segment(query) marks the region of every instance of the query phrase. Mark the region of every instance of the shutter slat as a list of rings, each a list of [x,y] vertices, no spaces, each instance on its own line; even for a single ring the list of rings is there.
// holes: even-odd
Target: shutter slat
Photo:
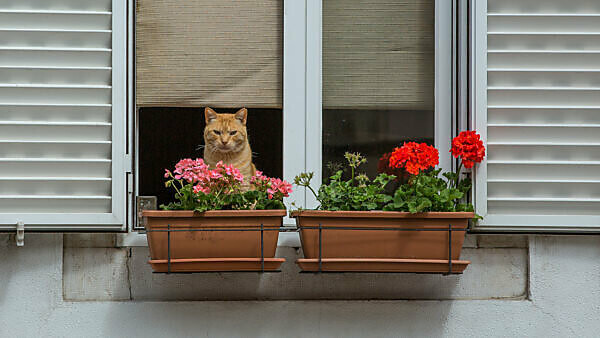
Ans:
[[[12,10],[43,11],[66,11],[70,12],[89,11],[93,11],[110,12],[112,8],[112,1],[106,0],[60,0],[56,1],[40,0],[21,0],[17,1],[11,0],[0,0],[0,8],[3,10]]]
[[[52,83],[55,85],[78,83],[82,85],[101,85],[111,83],[111,69],[108,67],[85,67],[81,68],[49,67],[45,68],[37,67],[0,67],[0,78],[6,84],[19,84],[28,83],[47,84]]]
[[[82,141],[76,140],[69,142],[56,142],[42,141],[42,142],[18,140],[10,141],[4,140],[0,140],[0,157],[13,158],[20,156],[30,158],[58,158],[62,157],[87,159],[100,158],[106,159],[110,158],[112,143],[109,141]]]
[[[0,10],[0,30],[9,29],[45,29],[54,30],[58,29],[79,30],[87,29],[90,30],[111,30],[111,12],[82,12],[48,11],[12,11]]]
[[[0,135],[5,140],[36,140],[40,141],[44,140],[57,141],[74,141],[84,139],[88,141],[105,141],[111,139],[111,128],[106,126],[24,126],[0,125]]]
[[[110,67],[112,62],[111,53],[109,49],[96,50],[84,49],[77,50],[75,49],[49,49],[41,47],[30,49],[22,48],[18,49],[12,48],[8,50],[0,50],[0,64],[7,66],[47,67],[52,66],[56,67],[60,66],[77,67]]]
[[[558,201],[542,201],[520,200],[516,201],[504,200],[491,200],[488,202],[491,209],[495,210],[498,214],[511,215],[516,215],[518,220],[523,223],[517,224],[517,228],[527,226],[526,216],[533,215],[553,215],[550,217],[557,217],[553,213],[560,209],[561,215],[572,216],[598,216],[599,201],[562,200]],[[574,220],[571,217],[567,222],[558,225],[573,224]],[[546,227],[550,226],[549,222],[542,221],[542,226]],[[505,226],[511,225],[506,223]]]
[[[19,88],[11,87],[9,88],[0,88],[0,102],[16,102],[29,103],[33,102],[56,103],[67,102],[77,104],[89,104],[110,102],[112,91],[106,87],[101,89],[95,88],[91,89],[87,88],[59,88],[33,88],[21,87]]]
[[[80,197],[60,198],[43,198],[41,197],[28,199],[26,198],[16,198],[10,197],[4,198],[0,198],[0,214],[6,214],[7,217],[14,218],[23,218],[23,214],[30,214],[34,209],[36,214],[51,215],[56,214],[56,210],[61,210],[61,213],[56,216],[63,216],[54,220],[59,229],[64,231],[69,222],[62,221],[64,218],[63,213],[69,214],[74,218],[83,213],[92,213],[96,216],[92,218],[96,220],[94,224],[103,224],[103,220],[96,215],[106,214],[106,210],[111,210],[111,200],[104,198],[84,198],[85,196]],[[39,230],[52,229],[50,218],[48,221],[50,225],[31,227]],[[87,226],[82,226],[78,225],[71,230],[92,229]]]
[[[536,141],[547,142],[551,142],[555,140],[560,140],[564,142],[600,142],[600,131],[596,128],[573,128],[551,127],[496,127],[490,126],[488,129],[488,140],[494,142],[502,141],[525,142]]]
[[[113,0],[22,0],[18,1],[0,0],[0,228],[14,226],[18,220],[25,221],[26,229],[51,230],[122,229],[124,206],[115,205],[115,201],[124,202],[122,159],[113,157],[122,154],[121,146],[112,141],[123,139],[115,130],[121,130],[124,119],[115,119],[115,110],[123,104],[120,100],[115,102],[114,76],[122,80],[123,66],[113,67],[113,45],[124,49],[124,30],[116,32],[113,23],[125,22],[125,5],[113,13],[112,8]],[[122,83],[117,82],[116,87],[122,89]]]
[[[488,197],[488,201],[510,201],[519,202],[517,201],[526,202],[600,202],[600,198],[569,198],[565,197],[557,198],[553,198],[545,197],[547,198],[539,197]],[[555,210],[562,213],[561,211],[564,206],[559,210]]]
[[[488,165],[488,179],[530,179],[542,177],[549,179],[561,179],[566,180],[573,179],[577,180],[584,179],[597,179],[600,168],[598,165],[580,165],[558,164],[531,164],[525,163],[499,164]]]
[[[562,196],[556,198],[576,198],[580,199],[591,198],[600,199],[600,186],[589,182],[581,183],[571,181],[567,182],[509,182],[505,181],[493,182],[488,181],[488,198],[492,199],[497,198],[514,198],[539,199],[545,200],[549,198],[548,196]]]
[[[28,177],[44,177],[50,175],[60,177],[111,177],[111,162],[29,162],[25,164],[21,162],[9,161],[2,161],[0,164],[0,171],[3,176]]]
[[[593,161],[600,160],[600,141],[590,145],[585,143],[573,143],[570,145],[519,145],[488,143],[489,154],[488,161],[505,161],[519,159],[525,159],[543,161],[549,161],[563,159],[567,159],[575,161]]]
[[[561,87],[570,84],[576,87],[585,88],[582,86],[591,86],[600,87],[600,70],[590,70],[586,71],[572,70],[526,70],[498,69],[488,70],[488,85],[495,88],[513,86],[519,84],[527,84],[531,87],[522,87],[525,89],[542,88],[553,89],[564,88],[568,89],[570,87]]]
[[[102,49],[110,51],[112,31],[108,30],[44,30],[40,29],[36,30],[30,29],[0,29],[0,43],[4,49],[13,48],[26,48],[30,46],[45,46],[36,48],[42,49],[55,50],[59,49],[68,50],[87,50]]]
[[[517,14],[514,13],[510,14],[488,14],[488,31],[494,33],[502,31],[505,32],[525,33],[532,32],[556,32],[556,27],[560,27],[561,33],[584,32],[600,32],[600,15],[570,14],[560,15],[551,15]]]
[[[535,50],[526,51],[506,50],[508,51],[488,50],[488,67],[525,68],[541,67],[553,69],[575,68],[600,70],[600,51],[533,51]]]
[[[2,191],[0,194],[0,198],[8,198],[5,196],[21,196],[20,198],[26,198],[22,196],[35,196],[42,198],[56,198],[56,196],[69,196],[73,197],[88,196],[95,196],[99,199],[110,199],[111,189],[111,180],[65,180],[61,181],[55,180],[49,180],[45,181],[37,180],[20,180],[16,179],[11,181],[5,180],[0,180],[2,187]]]

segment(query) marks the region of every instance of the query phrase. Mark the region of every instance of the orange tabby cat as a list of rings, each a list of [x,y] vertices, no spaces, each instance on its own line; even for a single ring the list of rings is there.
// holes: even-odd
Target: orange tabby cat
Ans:
[[[243,108],[238,111],[234,114],[217,114],[212,108],[206,107],[205,114],[206,126],[204,132],[205,147],[204,150],[204,160],[212,169],[220,161],[226,164],[232,165],[239,169],[244,177],[245,182],[244,188],[249,188],[249,178],[255,174],[256,169],[252,161],[252,152],[248,141],[246,125],[247,117],[247,109]]]

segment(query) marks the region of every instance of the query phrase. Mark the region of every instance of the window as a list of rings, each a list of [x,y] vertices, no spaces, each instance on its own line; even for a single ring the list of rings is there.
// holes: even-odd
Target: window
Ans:
[[[442,167],[451,168],[449,145],[453,129],[452,88],[452,20],[453,10],[451,1],[385,1],[328,0],[324,1],[286,1],[284,7],[286,14],[284,34],[284,175],[288,180],[301,171],[315,171],[315,187],[329,175],[328,163],[342,162],[344,151],[358,151],[367,155],[369,162],[367,172],[372,175],[376,173],[377,162],[381,156],[406,140],[433,142],[440,151]],[[310,194],[303,191],[290,198],[300,205],[314,207],[316,202]],[[294,159],[289,160],[286,154],[294,154]]]
[[[17,222],[24,222],[26,230],[124,230],[128,164],[126,158],[126,72],[125,65],[126,3],[118,0],[53,0],[0,1],[0,229],[14,229]]]
[[[435,0],[421,1],[408,0],[400,1],[380,0],[367,2],[355,0],[329,0],[323,2],[322,15],[322,66],[323,176],[324,180],[333,174],[334,168],[345,163],[344,153],[348,151],[359,152],[366,156],[367,162],[362,168],[371,178],[377,174],[378,161],[381,156],[407,141],[434,143],[435,23]]]
[[[600,201],[599,150],[600,105],[597,73],[600,68],[597,35],[600,31],[600,3],[586,0],[560,1],[524,0],[476,2],[473,9],[474,31],[473,45],[474,59],[473,126],[487,138],[488,156],[477,172],[475,190],[477,212],[485,217],[477,228],[482,230],[545,231],[597,231],[600,224],[598,209]]]
[[[247,128],[256,167],[270,176],[283,177],[283,1],[228,0],[215,2],[207,0],[190,3],[177,0],[167,1],[146,1],[138,3],[136,10],[136,89],[137,123],[137,162],[138,196],[157,196],[158,205],[172,201],[172,194],[164,188],[163,169],[173,167],[178,160],[189,157],[203,157],[204,107],[210,106],[220,113],[233,113],[241,107],[248,108]]]

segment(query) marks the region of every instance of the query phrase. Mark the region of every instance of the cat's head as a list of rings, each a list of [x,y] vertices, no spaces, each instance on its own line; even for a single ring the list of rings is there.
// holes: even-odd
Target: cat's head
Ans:
[[[206,126],[204,132],[204,137],[206,148],[212,152],[229,153],[235,153],[243,150],[247,142],[247,131],[246,127],[247,115],[247,108],[242,108],[234,114],[219,114],[207,106],[205,109],[205,116]]]

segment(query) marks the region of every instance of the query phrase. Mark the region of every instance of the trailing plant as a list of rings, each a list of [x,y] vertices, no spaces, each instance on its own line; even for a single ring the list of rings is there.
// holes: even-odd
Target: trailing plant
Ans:
[[[337,211],[358,211],[379,210],[387,203],[391,201],[391,197],[385,193],[385,188],[387,184],[396,178],[395,176],[381,173],[372,181],[364,174],[357,174],[357,170],[360,165],[365,163],[366,159],[358,153],[345,153],[345,159],[347,160],[351,175],[349,180],[342,180],[343,170],[337,170],[329,179],[329,184],[322,184],[317,193],[310,185],[311,181],[313,177],[313,173],[303,173],[295,177],[294,184],[305,187],[311,191],[319,203],[318,209],[322,210]]]
[[[285,209],[283,198],[288,197],[292,190],[291,184],[278,178],[269,178],[259,171],[250,179],[253,189],[247,191],[243,190],[244,177],[237,168],[219,162],[214,169],[210,169],[208,165],[201,159],[183,159],[177,163],[173,172],[165,168],[166,187],[175,189],[175,201],[165,205],[161,205],[162,210],[193,210],[199,212],[214,210]]]
[[[392,201],[385,206],[383,210],[392,211],[405,211],[413,213],[432,211],[445,212],[455,212],[464,211],[471,212],[475,209],[471,203],[466,202],[466,197],[472,186],[471,180],[468,176],[461,180],[463,166],[470,169],[477,163],[481,162],[485,155],[485,148],[478,134],[473,131],[463,131],[453,139],[450,151],[454,157],[460,159],[459,166],[456,172],[443,173],[440,178],[441,169],[434,169],[439,163],[439,154],[437,149],[424,143],[407,142],[401,148],[396,148],[390,157],[390,167],[397,168],[403,168],[412,175],[407,183],[402,185],[395,191]]]

